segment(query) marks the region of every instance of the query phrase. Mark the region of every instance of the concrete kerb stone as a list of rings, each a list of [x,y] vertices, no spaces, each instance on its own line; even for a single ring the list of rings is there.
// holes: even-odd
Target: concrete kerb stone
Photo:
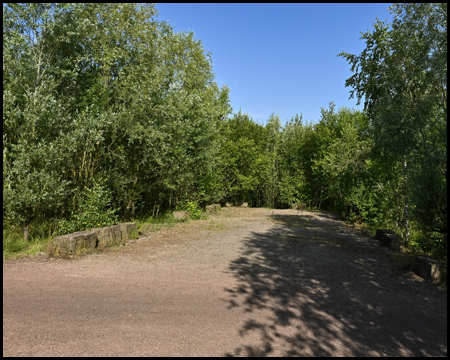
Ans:
[[[401,236],[396,234],[384,234],[380,241],[381,245],[388,248],[395,249],[399,249],[402,242]]]
[[[122,236],[122,240],[126,240],[131,239],[131,234],[133,230],[137,233],[137,227],[136,223],[132,222],[129,222],[125,223],[120,223],[119,225],[121,229]]]
[[[385,234],[382,239],[381,242],[382,240],[383,245],[396,250],[400,249],[401,245],[402,245],[403,241],[400,235],[396,234]]]
[[[421,255],[417,257],[417,261],[416,265],[413,270],[417,275],[425,279],[426,281],[434,283],[443,283],[447,284],[447,269],[446,264],[430,257]]]
[[[221,205],[219,204],[211,204],[213,205],[208,205],[205,207],[205,211],[208,213],[214,213],[218,212],[221,208]]]
[[[99,228],[94,228],[92,231],[96,232],[98,241],[98,248],[105,248],[111,246],[120,244],[122,240],[122,233],[120,225],[111,225],[111,226]]]
[[[395,232],[391,230],[387,229],[377,229],[376,232],[375,239],[382,241],[383,237],[387,234],[395,234]]]
[[[187,211],[174,211],[173,213],[173,217],[176,219],[189,219],[190,217],[190,213]]]
[[[376,232],[375,239],[379,240],[383,246],[394,249],[399,249],[402,243],[402,240],[400,235],[397,234],[396,235],[394,231],[386,229],[377,229]]]
[[[447,267],[445,263],[428,256],[419,255],[413,270],[414,273],[429,282],[436,283],[443,283],[447,284]],[[375,239],[379,240],[382,246],[388,247],[397,250],[401,247],[402,239],[400,235],[394,233],[394,231],[386,229],[377,229],[376,232]]]
[[[97,236],[96,232],[92,231],[82,231],[69,234],[55,237],[53,241],[53,247],[61,257],[67,257],[68,255],[72,255],[79,254],[86,250],[90,250],[96,248],[98,244]]]
[[[306,204],[302,203],[294,203],[296,204],[291,204],[291,208],[294,210],[305,210],[306,208]]]
[[[82,231],[55,237],[52,243],[53,250],[62,257],[67,257],[70,255],[75,255],[80,254],[87,250],[92,250],[97,248],[101,249],[110,246],[120,244],[121,242],[131,238],[131,233],[134,228],[135,232],[137,229],[136,223],[129,222],[90,230]]]

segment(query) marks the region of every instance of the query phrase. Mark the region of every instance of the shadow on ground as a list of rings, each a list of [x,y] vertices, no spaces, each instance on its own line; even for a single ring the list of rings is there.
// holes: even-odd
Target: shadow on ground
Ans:
[[[270,231],[262,233],[255,232],[244,241],[245,249],[240,257],[230,263],[229,271],[238,281],[238,286],[228,290],[227,304],[230,311],[242,311],[243,323],[239,331],[243,344],[223,355],[228,356],[447,356],[447,293],[430,284],[420,283],[405,276],[398,276],[389,271],[390,255],[379,249],[372,239],[352,233],[351,229],[327,217],[300,215],[271,215],[275,225]]]

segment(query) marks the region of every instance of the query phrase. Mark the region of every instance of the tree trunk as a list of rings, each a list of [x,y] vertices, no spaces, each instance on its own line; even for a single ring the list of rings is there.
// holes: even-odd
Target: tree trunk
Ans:
[[[407,177],[407,163],[406,156],[404,156],[404,164],[403,168],[404,172],[404,191],[405,195],[404,199],[405,203],[404,207],[405,225],[405,243],[408,244],[410,240],[410,234],[409,213],[409,202],[408,198]]]
[[[29,232],[29,223],[26,223],[24,227],[24,239],[27,243],[28,242]]]

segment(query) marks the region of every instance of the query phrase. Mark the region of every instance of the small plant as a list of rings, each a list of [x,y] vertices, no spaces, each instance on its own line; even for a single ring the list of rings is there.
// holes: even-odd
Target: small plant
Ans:
[[[205,216],[202,216],[202,210],[199,206],[197,201],[187,201],[182,205],[180,210],[184,210],[189,212],[190,216],[191,219],[196,220],[203,218]]]
[[[131,229],[130,238],[133,239],[137,239],[139,236],[139,232],[137,230],[133,229]]]

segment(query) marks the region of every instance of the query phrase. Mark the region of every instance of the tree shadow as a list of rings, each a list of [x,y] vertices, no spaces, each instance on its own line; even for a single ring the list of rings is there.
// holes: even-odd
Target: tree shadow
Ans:
[[[240,257],[230,263],[229,271],[237,279],[237,285],[230,289],[225,289],[228,293],[227,301],[229,310],[242,312],[243,324],[238,331],[243,343],[224,356],[447,356],[447,293],[432,284],[420,283],[404,275],[398,276],[389,271],[391,258],[386,249],[381,249],[376,241],[360,234],[352,233],[350,228],[339,222],[329,223],[331,219],[318,217],[312,219],[306,215],[271,215],[276,224],[267,232],[254,232],[244,240],[245,248]]]

